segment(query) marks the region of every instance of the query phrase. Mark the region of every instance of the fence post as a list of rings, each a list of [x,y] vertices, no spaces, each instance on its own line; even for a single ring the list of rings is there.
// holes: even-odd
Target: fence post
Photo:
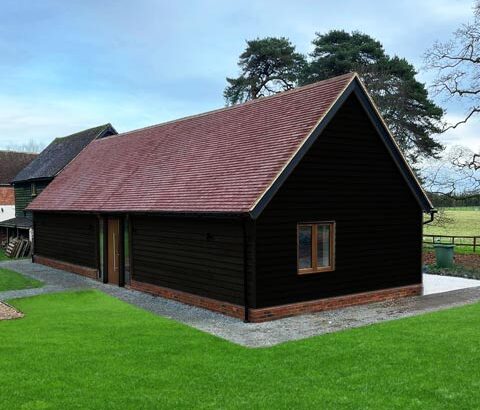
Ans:
[[[476,250],[476,241],[477,237],[475,236],[474,235],[473,242],[473,250],[474,254]]]

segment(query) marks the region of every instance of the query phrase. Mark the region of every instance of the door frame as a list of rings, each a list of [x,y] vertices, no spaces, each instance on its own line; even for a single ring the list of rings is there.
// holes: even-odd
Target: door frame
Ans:
[[[104,240],[103,247],[103,272],[102,283],[108,283],[108,247],[109,243],[108,220],[111,219],[117,219],[119,222],[119,240],[118,238],[119,246],[119,280],[118,287],[125,287],[125,266],[124,243],[124,221],[125,215],[119,214],[109,214],[101,216],[99,223],[103,223]]]

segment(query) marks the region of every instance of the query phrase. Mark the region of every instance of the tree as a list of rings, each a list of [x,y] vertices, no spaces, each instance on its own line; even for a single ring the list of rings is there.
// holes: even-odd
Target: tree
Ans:
[[[435,91],[452,99],[457,99],[469,105],[468,109],[463,120],[445,127],[444,131],[458,126],[467,122],[471,117],[480,113],[480,1],[476,1],[474,5],[474,22],[462,25],[453,35],[453,39],[445,43],[436,42],[431,49],[426,52],[425,59],[427,68],[436,72],[436,78],[433,85]]]
[[[442,158],[431,161],[423,166],[422,173],[425,187],[430,193],[455,200],[480,199],[480,155],[476,154],[468,148],[460,146],[454,146],[449,149]]]
[[[38,153],[42,151],[45,147],[45,144],[39,142],[32,139],[28,141],[23,143],[17,144],[11,144],[7,146],[7,150],[19,152],[32,153]]]
[[[365,34],[358,32],[349,33],[341,30],[334,30],[325,34],[317,33],[317,37],[313,41],[314,49],[311,55],[312,59],[302,72],[300,83],[305,84],[354,71],[358,72],[377,105],[382,115],[400,146],[412,164],[426,157],[437,157],[444,147],[431,136],[441,132],[443,110],[430,99],[425,85],[415,79],[416,72],[414,67],[404,59],[396,56],[392,57],[386,54],[380,42]]]
[[[238,65],[241,69],[241,73],[239,77],[235,78],[227,78],[228,85],[224,92],[224,96],[228,104],[235,104],[243,102],[290,89],[296,86],[299,74],[303,69],[306,60],[302,54],[295,52],[295,46],[285,37],[278,38],[270,37],[248,41],[246,49],[240,56]]]

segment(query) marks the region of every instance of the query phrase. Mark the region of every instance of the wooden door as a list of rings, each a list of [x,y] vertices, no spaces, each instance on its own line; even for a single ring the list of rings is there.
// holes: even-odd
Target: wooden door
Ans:
[[[119,219],[108,218],[108,272],[107,277],[108,283],[119,285],[120,283],[120,223]]]

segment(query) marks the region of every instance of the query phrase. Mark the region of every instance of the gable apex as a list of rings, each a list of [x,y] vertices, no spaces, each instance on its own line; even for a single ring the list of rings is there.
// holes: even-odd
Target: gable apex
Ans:
[[[355,95],[381,138],[392,158],[421,208],[426,213],[431,213],[434,209],[432,204],[405,158],[400,148],[388,128],[376,105],[357,73],[353,73],[350,81],[323,115],[297,150],[270,185],[257,200],[253,205],[249,211],[252,218],[256,219],[262,212],[273,197],[293,171],[345,102],[351,95]]]

